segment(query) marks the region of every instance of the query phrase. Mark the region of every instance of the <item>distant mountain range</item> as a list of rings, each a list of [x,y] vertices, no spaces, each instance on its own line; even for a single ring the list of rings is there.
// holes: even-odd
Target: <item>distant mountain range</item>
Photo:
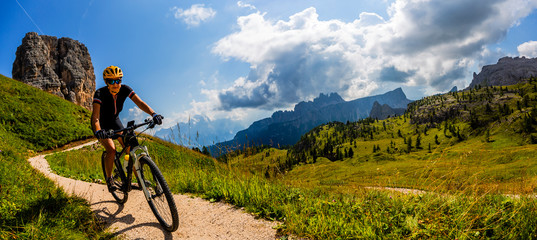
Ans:
[[[219,155],[230,150],[239,149],[246,145],[268,145],[276,147],[295,144],[300,138],[305,133],[317,126],[330,122],[337,121],[341,122],[354,121],[369,117],[374,104],[377,103],[382,109],[382,105],[386,105],[391,111],[385,107],[383,108],[391,114],[395,114],[394,108],[400,114],[407,106],[412,101],[408,99],[400,87],[384,94],[366,97],[350,101],[345,101],[337,93],[323,94],[311,101],[298,103],[292,111],[280,111],[274,112],[272,116],[255,122],[246,129],[238,132],[232,140],[219,143],[209,147],[210,150],[213,155]]]
[[[195,147],[201,148],[201,147],[215,144],[219,142],[225,141],[233,138],[236,132],[237,132],[245,127],[240,122],[227,119],[221,119],[211,120],[205,116],[195,115],[197,116],[192,116],[188,122],[178,122],[175,126],[168,128],[163,128],[156,132],[155,135],[165,140],[179,144],[190,148]]]

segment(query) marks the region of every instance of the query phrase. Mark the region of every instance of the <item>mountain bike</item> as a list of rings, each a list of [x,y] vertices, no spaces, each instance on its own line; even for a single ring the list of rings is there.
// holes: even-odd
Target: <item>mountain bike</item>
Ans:
[[[128,198],[128,194],[133,188],[132,184],[133,166],[139,187],[143,192],[150,207],[159,222],[167,231],[172,232],[178,229],[179,222],[177,208],[174,200],[167,183],[160,170],[150,157],[146,146],[140,145],[138,141],[138,136],[145,131],[155,126],[153,120],[148,119],[143,123],[137,124],[133,121],[128,122],[127,127],[119,130],[110,130],[105,134],[109,137],[122,137],[123,141],[125,145],[121,152],[116,151],[112,173],[113,180],[112,185],[113,190],[111,194],[118,203],[122,204],[126,202]],[[103,172],[106,180],[105,158],[106,151],[104,151],[101,160]],[[137,134],[133,130],[147,125],[148,127],[141,132]],[[125,161],[122,166],[121,157],[125,153]],[[129,155],[125,152],[130,148]]]

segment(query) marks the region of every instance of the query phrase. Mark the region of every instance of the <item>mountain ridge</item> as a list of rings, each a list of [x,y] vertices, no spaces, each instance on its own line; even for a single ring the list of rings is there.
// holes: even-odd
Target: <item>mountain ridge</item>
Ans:
[[[523,56],[521,57],[501,57],[496,64],[487,65],[483,66],[481,72],[477,75],[474,71],[472,82],[466,89],[470,89],[478,85],[483,86],[502,86],[516,84],[522,79],[528,79],[537,76],[537,58],[527,58]]]
[[[344,122],[349,121],[356,121],[368,117],[374,103],[386,104],[393,108],[405,108],[412,101],[408,99],[401,88],[397,88],[393,90],[382,94],[355,99],[356,100],[346,101],[337,93],[321,94],[312,101],[297,103],[292,111],[276,111],[269,118],[265,118],[254,122],[246,129],[239,131],[232,140],[218,143],[209,147],[211,153],[215,156],[227,151],[249,145],[259,145],[282,146],[291,145],[297,142],[302,134],[321,124],[336,121]]]

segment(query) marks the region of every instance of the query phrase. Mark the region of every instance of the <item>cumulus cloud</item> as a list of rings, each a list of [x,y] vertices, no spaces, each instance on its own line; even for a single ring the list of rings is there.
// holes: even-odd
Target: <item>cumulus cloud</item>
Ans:
[[[237,18],[238,30],[215,43],[212,52],[226,59],[235,59],[249,63],[251,67],[249,75],[236,80],[232,86],[226,89],[212,91],[220,110],[232,110],[238,108],[251,108],[272,109],[288,106],[304,99],[310,99],[322,92],[337,92],[348,99],[366,96],[380,89],[393,90],[393,83],[410,86],[420,86],[427,91],[444,91],[458,84],[462,89],[471,79],[471,68],[490,52],[486,45],[497,43],[506,35],[508,30],[536,8],[537,3],[523,0],[449,0],[396,0],[387,10],[389,18],[385,19],[374,13],[362,13],[352,23],[338,20],[320,20],[315,8],[308,8],[283,20],[274,21],[265,17],[266,13],[259,12]],[[534,43],[520,46],[524,49],[536,49]]]
[[[211,8],[206,8],[204,4],[193,4],[190,9],[185,9],[174,7],[171,9],[174,14],[174,17],[183,21],[190,27],[195,27],[200,25],[200,23],[205,22],[211,19],[216,15],[216,11]]]
[[[528,57],[533,58],[537,57],[537,41],[528,41],[530,42],[526,42],[518,46],[517,49],[519,53],[519,55]]]

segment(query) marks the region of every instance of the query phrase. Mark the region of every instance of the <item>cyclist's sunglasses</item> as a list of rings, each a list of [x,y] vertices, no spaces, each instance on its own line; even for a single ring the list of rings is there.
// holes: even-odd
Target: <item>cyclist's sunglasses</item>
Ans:
[[[110,85],[116,84],[120,84],[122,79],[120,78],[118,79],[106,79],[106,82]]]

